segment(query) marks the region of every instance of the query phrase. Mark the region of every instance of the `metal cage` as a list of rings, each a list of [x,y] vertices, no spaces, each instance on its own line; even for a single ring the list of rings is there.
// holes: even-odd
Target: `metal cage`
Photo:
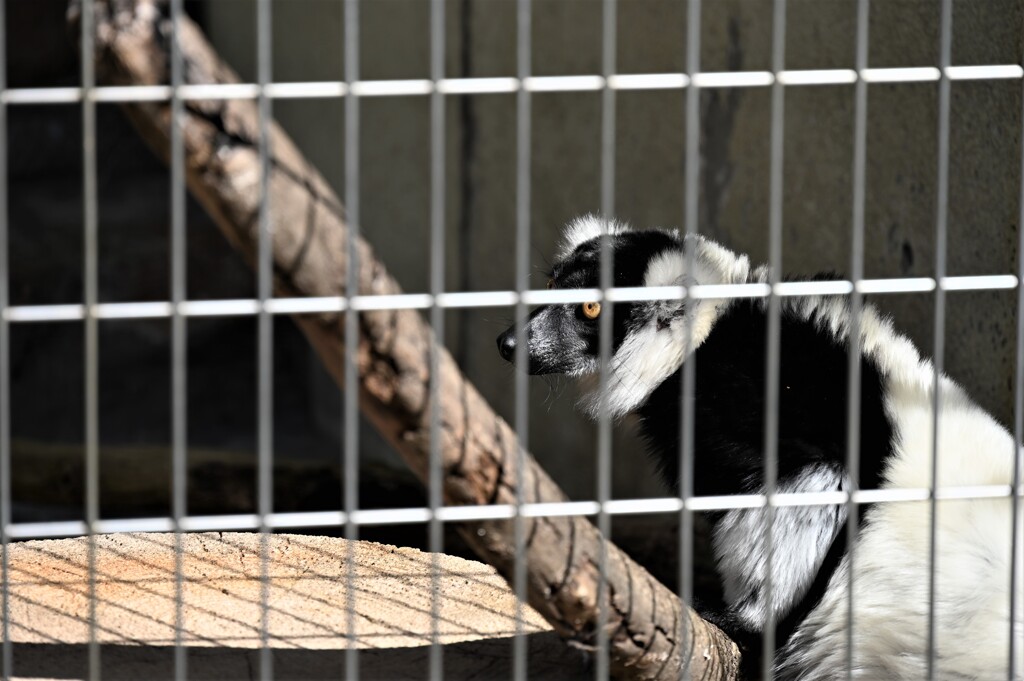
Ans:
[[[1024,79],[1020,63],[956,66],[952,57],[953,0],[941,0],[940,41],[935,66],[873,67],[868,64],[869,0],[856,1],[856,67],[851,69],[786,69],[787,0],[774,0],[770,70],[715,72],[701,71],[701,1],[687,2],[686,72],[640,74],[616,72],[617,0],[602,0],[602,72],[591,75],[533,75],[531,58],[531,0],[516,0],[516,75],[512,77],[449,77],[445,70],[445,0],[430,0],[430,78],[415,80],[363,80],[360,76],[359,0],[344,0],[344,76],[333,82],[276,83],[271,72],[271,0],[256,0],[257,82],[223,86],[184,84],[182,58],[175,40],[170,85],[121,87],[97,85],[93,60],[92,0],[82,0],[81,87],[7,87],[5,63],[0,61],[0,484],[0,538],[4,541],[130,531],[257,530],[265,536],[283,528],[336,526],[355,539],[363,525],[420,524],[429,528],[430,548],[441,551],[443,523],[542,514],[591,516],[606,535],[616,514],[676,513],[681,519],[680,594],[685,602],[692,594],[692,514],[700,511],[763,507],[769,510],[782,506],[846,504],[853,520],[859,504],[920,500],[932,503],[932,558],[934,562],[935,504],[941,498],[1013,497],[1014,518],[1012,591],[1020,588],[1020,452],[1014,452],[1014,486],[780,494],[775,491],[777,432],[780,299],[792,296],[847,295],[857,311],[865,294],[934,293],[934,349],[936,386],[943,368],[946,291],[1018,290],[1018,309],[1024,311],[1019,272],[974,276],[947,276],[948,195],[951,85],[956,81]],[[448,507],[443,505],[435,413],[428,507],[367,510],[360,508],[357,487],[360,438],[356,400],[347,400],[344,415],[344,508],[316,513],[275,513],[272,497],[273,452],[272,317],[289,313],[344,312],[347,320],[346,385],[349,395],[356,393],[356,319],[361,309],[423,309],[441,339],[446,309],[504,306],[521,319],[533,303],[640,300],[661,297],[763,297],[769,301],[767,416],[765,425],[766,495],[699,498],[684,488],[678,498],[614,499],[611,490],[611,421],[600,419],[596,463],[598,483],[592,499],[561,504]],[[199,301],[186,297],[185,176],[180,125],[174,125],[171,152],[171,296],[160,302],[103,302],[99,299],[96,110],[101,102],[170,101],[176,121],[191,99],[246,98],[258,101],[264,137],[277,100],[340,97],[344,102],[344,201],[352,236],[350,256],[357,257],[354,241],[360,226],[360,102],[369,97],[428,98],[430,139],[430,292],[393,296],[358,296],[329,299],[273,298],[269,232],[273,228],[266,200],[260,211],[257,297],[250,299]],[[698,233],[701,92],[709,89],[760,88],[770,90],[770,161],[769,264],[775,277],[782,268],[784,110],[787,90],[820,85],[849,86],[855,99],[852,181],[852,243],[849,279],[823,282],[787,282],[650,291],[611,288],[610,268],[604,267],[604,288],[593,291],[530,290],[531,98],[534,93],[591,91],[600,94],[600,213],[615,215],[616,97],[628,90],[678,90],[685,97],[685,204],[679,213],[685,233]],[[11,107],[58,104],[80,106],[83,131],[84,299],[77,305],[10,305],[7,113]],[[82,320],[85,334],[85,427],[86,497],[84,522],[11,522],[11,325]],[[98,326],[104,319],[169,318],[172,331],[173,512],[169,517],[116,519],[101,518],[99,476]],[[193,317],[245,314],[258,320],[258,513],[241,516],[195,516],[186,509],[186,324]],[[449,95],[514,94],[517,109],[515,290],[483,291],[445,290],[445,113]],[[874,84],[936,83],[938,97],[936,248],[933,277],[865,279],[865,170],[868,89]],[[1017,313],[1014,437],[1024,439],[1024,314]],[[848,465],[858,466],[859,364],[849,362]],[[514,429],[524,441],[529,430],[527,376],[516,374]],[[3,555],[3,678],[15,673],[7,617],[9,572]],[[526,646],[517,634],[512,678],[527,679]],[[444,678],[442,647],[434,640],[428,673],[431,680]],[[189,676],[179,621],[175,662],[176,679]],[[692,464],[692,433],[683,432],[681,456],[684,471]],[[344,678],[359,679],[358,650],[349,649]],[[99,650],[94,629],[89,658],[91,678],[99,678]],[[764,675],[770,679],[773,627],[765,631]],[[609,676],[606,644],[596,656],[596,678]],[[526,592],[525,567],[519,559],[513,586],[520,596]],[[264,646],[260,678],[273,678],[271,652]],[[0,3],[0,60],[4,58],[7,29]],[[605,366],[610,355],[607,323],[600,352]],[[182,0],[170,0],[175,26],[183,12]],[[260,157],[265,192],[269,160],[265,146]],[[685,372],[684,390],[693,391],[693,367]],[[350,267],[349,291],[355,289],[355,267]],[[852,532],[848,551],[857,551]],[[1010,679],[1016,675],[1011,651]]]

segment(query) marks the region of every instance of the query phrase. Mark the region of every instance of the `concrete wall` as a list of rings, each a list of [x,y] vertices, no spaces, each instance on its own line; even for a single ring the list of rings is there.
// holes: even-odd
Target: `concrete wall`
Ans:
[[[1021,82],[1011,80],[952,84],[949,195],[949,275],[1008,273],[1015,270],[1019,204]],[[937,84],[870,85],[868,106],[866,268],[868,278],[933,275],[937,172]],[[515,210],[515,98],[512,94],[447,98],[447,284],[453,289],[486,290],[512,287]],[[785,106],[784,259],[786,274],[849,269],[854,103],[852,86],[788,88]],[[364,99],[361,118],[362,228],[408,291],[426,291],[429,190],[429,114],[427,97]],[[703,231],[760,262],[767,256],[770,91],[764,88],[702,92],[700,205]],[[565,220],[599,208],[599,93],[536,94],[533,99],[532,225],[533,263],[541,271]],[[617,98],[616,217],[637,225],[679,226],[683,213],[684,115],[682,92],[621,92]],[[945,366],[987,409],[1011,423],[1014,356],[1015,291],[993,293],[953,293],[948,296]],[[274,3],[274,80],[339,79],[342,73],[342,7],[336,0],[305,0]],[[573,388],[536,381],[532,391],[530,448],[574,498],[593,495],[594,427],[575,415]],[[428,4],[420,0],[376,0],[361,4],[361,71],[364,78],[423,78],[429,70]],[[515,74],[515,4],[507,0],[451,0],[447,6],[447,74],[454,76],[506,76]],[[601,68],[601,5],[593,0],[534,0],[533,67],[536,74],[593,74]],[[619,72],[678,71],[684,69],[686,6],[677,0],[619,0],[618,55]],[[703,70],[756,70],[770,67],[771,3],[746,0],[704,2],[701,57]],[[787,62],[788,68],[852,68],[855,60],[855,2],[832,0],[792,0],[788,3]],[[916,66],[937,63],[939,4],[936,0],[887,0],[872,2],[870,66]],[[953,58],[955,64],[1017,63],[1021,52],[1021,0],[956,1]],[[493,339],[509,320],[510,310],[484,310],[449,314],[446,340],[478,386],[504,415],[512,415],[512,374],[495,353]],[[342,102],[276,102],[274,113],[337,188],[342,186]],[[246,78],[255,78],[254,4],[240,0],[221,0],[205,5],[205,22],[216,45]],[[880,296],[875,300],[928,353],[932,347],[933,296],[917,294]],[[615,454],[616,495],[661,494],[636,440],[620,432]]]

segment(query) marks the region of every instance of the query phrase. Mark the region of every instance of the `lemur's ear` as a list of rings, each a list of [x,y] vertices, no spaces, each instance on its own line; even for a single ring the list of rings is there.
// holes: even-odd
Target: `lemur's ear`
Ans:
[[[652,258],[645,272],[644,285],[648,287],[660,287],[691,286],[707,282],[700,281],[690,269],[686,252],[681,248],[667,250]],[[696,311],[700,306],[701,301],[689,299],[671,299],[652,302],[650,306],[651,317],[659,329],[666,329],[675,322]],[[696,263],[692,263],[696,271]]]
[[[683,238],[679,248],[671,248],[652,258],[645,273],[644,286],[681,286],[731,284],[746,283],[751,268],[747,257],[736,254],[714,242],[699,236]],[[721,301],[702,299],[678,299],[658,302],[653,311],[660,327],[664,327],[686,316],[700,317],[711,316],[710,322],[717,316],[715,311]]]
[[[595,418],[605,412],[615,416],[632,411],[648,397],[652,391],[680,367],[688,356],[702,344],[731,299],[686,298],[638,304],[637,314],[632,317],[633,324],[611,358],[605,393],[595,390],[585,393],[582,404]],[[750,274],[749,260],[701,236],[679,239],[670,247],[651,259],[647,265],[643,283],[647,286],[684,286],[746,283]]]
[[[703,282],[698,282],[688,271],[687,255],[682,248],[677,249],[673,248],[662,252],[650,260],[644,278],[644,285],[649,287],[656,286],[669,286],[690,285]]]
[[[678,247],[669,249],[652,258],[645,273],[644,286],[657,286],[737,284],[746,282],[750,273],[750,265],[747,256],[737,254],[711,240],[698,235],[681,238]]]
[[[558,259],[565,259],[580,245],[604,234],[615,235],[629,231],[629,227],[624,224],[592,214],[588,214],[576,218],[566,225],[558,250]]]

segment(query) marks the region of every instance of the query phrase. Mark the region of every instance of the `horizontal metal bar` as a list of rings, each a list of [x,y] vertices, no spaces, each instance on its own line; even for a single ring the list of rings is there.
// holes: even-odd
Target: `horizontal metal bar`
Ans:
[[[584,516],[597,515],[601,509],[601,503],[594,501],[579,501],[575,502],[553,502],[522,504],[520,513],[525,517],[548,517],[571,516]]]
[[[463,292],[441,293],[435,297],[435,302],[439,307],[452,308],[483,307],[514,306],[518,301],[519,297],[516,291],[485,291],[483,292]]]
[[[766,71],[751,71],[749,72],[708,72],[693,74],[691,81],[694,86],[705,88],[757,87],[772,85],[775,79],[773,73]]]
[[[256,99],[259,95],[261,89],[259,85],[251,83],[224,84],[218,83],[216,84],[199,84],[183,85],[179,87],[179,96],[184,100],[219,99]],[[104,88],[96,88],[97,91]]]
[[[911,68],[874,68],[864,69],[860,74],[864,81],[871,83],[893,83],[926,82],[937,81],[940,77],[940,70],[935,67],[915,67]]]
[[[666,300],[687,298],[687,289],[682,286],[653,286],[651,287],[625,287],[610,289],[604,294],[604,299],[612,302]],[[596,291],[600,296],[600,289]]]
[[[525,291],[521,294],[511,291],[454,292],[433,296],[426,294],[366,295],[352,297],[277,298],[266,300],[265,307],[270,314],[309,314],[342,312],[350,305],[360,311],[402,309],[505,307],[514,305],[521,299],[529,305],[560,304],[575,304],[592,301],[637,302],[656,300],[742,298],[762,298],[774,291],[776,295],[790,297],[803,296],[848,295],[854,290],[864,293],[901,293],[934,291],[937,285],[935,279],[923,277],[886,279],[781,282],[771,286],[762,283],[652,287],[615,287],[602,294],[601,289],[542,289]],[[3,318],[14,323],[71,321],[84,319],[87,307],[80,304],[10,306],[3,310]],[[167,301],[103,303],[94,306],[95,317],[102,319],[137,319],[170,317],[174,312],[174,305]],[[180,314],[187,317],[256,315],[262,307],[257,299],[183,301],[178,307]],[[946,291],[975,291],[1015,289],[1019,282],[1013,274],[944,277],[938,285]]]
[[[856,290],[861,293],[894,293],[917,292],[929,292],[935,290],[936,286],[935,280],[930,278],[904,278],[902,279],[884,279],[862,280],[855,284]]]
[[[691,298],[762,298],[768,296],[771,291],[770,285],[759,283],[749,284],[696,285],[689,288],[689,293]]]
[[[182,517],[179,526],[182,531],[198,532],[207,531],[258,530],[260,526],[260,517],[256,514],[238,514],[233,515],[191,516]]]
[[[607,77],[607,86],[614,90],[648,90],[671,89],[682,89],[688,86],[690,80],[688,75],[683,73],[665,73],[661,74],[617,74]]]
[[[51,88],[15,88],[4,90],[0,95],[0,102],[13,105],[22,104],[63,104],[80,102],[83,96],[83,89],[75,87],[55,87]],[[94,88],[94,92],[103,88]]]
[[[960,66],[946,67],[945,72],[949,80],[979,80],[1002,79],[1018,79],[1024,77],[1024,68],[1016,64],[1000,65]]]
[[[303,297],[270,299],[265,302],[265,309],[271,314],[288,314],[321,313],[342,312],[347,308],[348,298],[338,296],[336,297]]]
[[[75,304],[59,305],[43,305],[11,306],[2,310],[3,317],[10,322],[30,322],[80,320],[85,318],[85,305]]]
[[[840,491],[778,493],[767,497],[762,494],[699,496],[687,498],[667,497],[610,500],[603,504],[594,500],[522,504],[520,513],[525,517],[594,516],[603,511],[610,515],[623,515],[677,513],[684,508],[693,511],[720,511],[763,507],[767,504],[782,507],[844,505],[850,500],[848,493]],[[266,515],[265,526],[274,529],[309,527],[342,527],[348,522],[358,525],[424,524],[434,517],[445,522],[481,521],[513,518],[516,511],[514,504],[439,507],[435,516],[429,507],[359,510],[347,515],[344,511],[273,513]],[[182,532],[256,530],[261,527],[259,514],[240,514],[232,515],[187,516],[181,519]],[[86,535],[89,525],[81,521],[10,523],[6,528],[10,537],[20,539]],[[96,533],[129,532],[168,532],[173,530],[173,517],[101,519],[93,525]],[[922,502],[930,499],[929,488],[860,489],[851,496],[855,504]],[[941,486],[935,495],[938,500],[955,500],[1011,498],[1012,487],[1008,485]]]
[[[175,528],[173,518],[155,517],[157,518],[139,518],[123,520],[119,519],[102,519],[95,522],[93,526],[95,533],[142,532],[173,532]]]
[[[350,513],[348,517],[351,523],[357,525],[387,525],[394,524],[427,523],[432,517],[431,509],[427,507],[419,508],[380,509],[366,510],[357,510]]]
[[[602,296],[601,289],[559,289],[524,291],[521,296],[524,303],[537,305],[546,304],[562,304],[581,303],[598,300],[602,300],[607,296]]]
[[[930,490],[927,488],[905,488],[903,489],[890,489],[858,490],[853,496],[854,502],[863,504],[870,503],[889,503],[915,501],[927,501],[930,497]]]
[[[334,98],[343,97],[348,94],[348,84],[344,82],[328,81],[324,82],[302,82],[280,83],[268,83],[265,87],[265,91],[268,97],[275,99],[313,98]]]
[[[172,315],[174,305],[169,302],[128,302],[126,303],[109,303],[99,304],[94,307],[96,317],[104,319],[138,319],[168,317]]]
[[[428,79],[392,80],[360,81],[353,83],[350,87],[350,91],[353,95],[366,97],[383,96],[396,96],[427,95],[433,92],[434,83]]]
[[[753,508],[765,506],[766,500],[765,495],[749,494],[747,495],[729,495],[694,497],[687,498],[684,502],[685,508],[691,511],[710,511]]]
[[[959,499],[957,500],[1007,497],[1012,496],[1012,485],[980,485],[972,486],[940,487],[936,492],[936,498],[941,499]]]
[[[179,313],[184,316],[223,316],[256,315],[260,310],[260,301],[253,299],[227,299],[225,300],[214,300],[184,301],[178,307]]]
[[[847,295],[854,290],[853,283],[848,281],[796,281],[794,282],[783,282],[777,283],[772,287],[775,294],[779,296],[838,295]]]
[[[503,519],[512,518],[515,514],[515,507],[511,504],[497,505],[465,506],[439,507],[436,512],[436,517],[441,520],[451,522],[487,520]]]
[[[518,92],[520,83],[516,77],[503,77],[501,78],[466,78],[441,80],[437,82],[437,91],[443,94],[452,94],[456,95],[467,94],[510,93]]]
[[[682,499],[673,497],[663,498],[629,499],[621,500],[609,500],[604,505],[605,511],[610,515],[624,515],[658,513],[677,513],[685,507]]]
[[[137,86],[109,86],[91,89],[88,95],[92,101],[103,102],[135,102],[158,101],[167,101],[171,99],[174,90],[169,86]]]
[[[502,93],[515,93],[521,88],[535,92],[565,92],[601,90],[606,87],[615,90],[683,89],[691,85],[704,88],[763,87],[776,81],[785,86],[805,86],[854,83],[861,79],[869,83],[909,83],[938,81],[941,71],[935,67],[886,67],[857,70],[847,69],[814,69],[781,71],[776,78],[770,71],[702,72],[689,77],[686,73],[614,74],[606,79],[599,75],[553,76],[535,76],[521,80],[516,77],[385,80],[357,81],[350,86],[342,81],[270,83],[262,88],[254,83],[180,85],[179,94],[183,100],[220,99],[257,99],[263,91],[271,99],[320,98],[344,97],[350,94],[361,97],[400,96],[422,96],[437,92],[454,95]],[[0,93],[0,103],[15,105],[79,103],[86,94],[82,87],[53,87],[49,88],[12,88]],[[89,99],[99,102],[129,102],[170,101],[173,89],[166,85],[146,86],[100,86],[88,90]],[[949,66],[944,71],[951,80],[963,81],[1017,79],[1024,77],[1024,69],[1018,64]]]
[[[811,505],[815,506],[844,505],[849,501],[849,493],[840,491],[825,491],[821,492],[783,493],[778,493],[773,496],[772,504],[779,507],[792,506],[802,506]]]
[[[397,294],[391,295],[357,296],[350,299],[351,309],[360,310],[412,309],[425,309],[433,306],[433,297],[429,294]]]
[[[7,526],[6,531],[8,538],[15,539],[46,538],[82,536],[88,534],[88,525],[82,521],[55,521],[48,522],[11,523]]]
[[[783,85],[815,85],[838,84],[854,84],[858,79],[857,71],[850,69],[831,69],[829,70],[794,70],[780,72],[777,78],[777,82]]]
[[[333,527],[345,525],[346,514],[342,511],[322,511],[320,512],[300,512],[272,514],[268,519],[267,526],[276,529],[312,527]]]
[[[525,90],[535,92],[562,92],[585,91],[594,91],[604,89],[606,80],[601,76],[595,75],[582,75],[580,76],[561,76],[527,77],[522,82]]]
[[[942,277],[940,284],[942,289],[951,291],[1015,289],[1018,282],[1017,277],[1013,275],[981,275],[974,276]]]

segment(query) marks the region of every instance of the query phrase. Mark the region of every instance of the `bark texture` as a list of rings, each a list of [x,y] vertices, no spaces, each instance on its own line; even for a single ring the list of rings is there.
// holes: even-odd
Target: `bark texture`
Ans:
[[[517,436],[467,381],[447,351],[439,351],[439,404],[429,404],[429,355],[434,336],[421,315],[412,309],[361,312],[357,368],[361,411],[394,446],[423,481],[427,479],[431,409],[439,409],[446,504],[513,504],[520,486],[526,502],[559,502],[566,496],[529,455],[522,470],[517,469]],[[700,617],[609,541],[584,517],[525,518],[528,601],[564,637],[582,647],[593,647],[598,624],[599,556],[606,549],[609,652],[612,672],[619,679],[678,679],[686,667],[694,679],[730,679],[736,676],[740,652],[732,641]],[[268,142],[271,161],[268,188],[276,296],[345,296],[348,232],[343,208],[335,193],[279,127],[272,124]],[[187,184],[193,195],[213,217],[224,234],[252,265],[256,259],[260,202],[258,106],[252,99],[188,101],[183,124]],[[110,85],[168,85],[172,29],[165,4],[159,0],[96,0],[95,60],[100,81]],[[238,76],[220,59],[195,24],[185,19],[179,28],[186,84],[235,83]],[[516,553],[511,520],[466,523],[463,534],[479,555],[511,581]],[[339,314],[296,315],[295,319],[334,378],[343,384],[344,318]],[[161,157],[168,158],[172,108],[167,101],[127,104],[124,108],[141,134]],[[365,241],[358,239],[358,295],[399,294],[400,288]],[[77,29],[80,8],[74,3],[68,16]]]

